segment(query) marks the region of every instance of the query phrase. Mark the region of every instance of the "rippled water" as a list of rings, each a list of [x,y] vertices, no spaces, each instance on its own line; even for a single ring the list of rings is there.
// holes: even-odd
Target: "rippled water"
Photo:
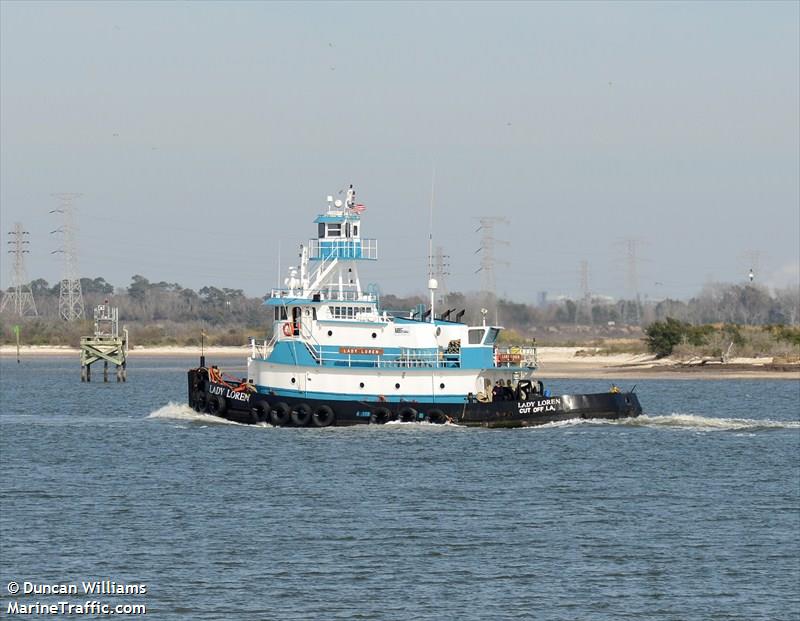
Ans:
[[[420,424],[304,430],[241,426],[194,413],[185,406],[185,368],[195,360],[133,359],[127,384],[80,384],[78,359],[0,361],[0,422],[0,617],[10,602],[56,601],[43,596],[11,597],[7,582],[70,583],[101,579],[148,585],[147,595],[104,599],[147,604],[149,619],[509,619],[798,620],[800,610],[800,383],[793,381],[729,380],[714,381],[642,380],[636,386],[646,414],[633,421],[565,423],[520,430],[487,430]],[[549,380],[554,393],[606,390],[607,381]]]

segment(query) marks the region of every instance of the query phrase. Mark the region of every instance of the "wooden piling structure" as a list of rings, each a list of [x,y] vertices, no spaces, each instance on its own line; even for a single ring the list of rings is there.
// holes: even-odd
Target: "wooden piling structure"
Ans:
[[[116,382],[127,382],[127,376],[126,361],[128,349],[128,331],[124,327],[120,335],[118,324],[118,307],[112,307],[107,303],[94,307],[94,336],[81,337],[80,347],[81,367],[81,382],[91,382],[91,366],[96,362],[103,360],[103,381],[108,383],[108,368],[110,363],[116,367]]]

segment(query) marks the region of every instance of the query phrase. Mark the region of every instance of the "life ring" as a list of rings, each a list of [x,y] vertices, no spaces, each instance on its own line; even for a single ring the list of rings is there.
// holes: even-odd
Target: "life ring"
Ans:
[[[335,413],[328,405],[322,405],[315,410],[312,416],[311,421],[315,427],[326,427],[332,425],[335,420]]]
[[[304,403],[301,403],[294,408],[291,412],[291,420],[294,425],[298,427],[303,427],[307,426],[311,418],[311,407]]]
[[[371,413],[370,418],[370,424],[384,424],[394,419],[391,411],[385,407],[378,407]]]
[[[270,409],[269,404],[265,401],[261,401],[254,406],[252,410],[255,418],[254,423],[258,423],[265,422],[269,419],[270,413]]]
[[[197,412],[202,412],[206,410],[207,404],[207,397],[205,391],[201,389],[195,391],[193,399],[193,409]]]
[[[408,406],[401,409],[398,414],[399,419],[403,422],[415,422],[417,419],[417,411],[413,408]]]
[[[219,395],[213,395],[208,399],[207,409],[208,413],[217,416],[221,416],[226,412],[227,406],[225,399]]]
[[[282,333],[283,331],[284,336],[288,337],[293,335],[293,329],[292,324],[287,322],[283,324]]]
[[[290,407],[284,402],[279,402],[271,409],[269,417],[270,423],[274,426],[282,426],[288,423],[290,416]]]
[[[427,417],[430,422],[436,424],[442,424],[447,422],[448,418],[442,410],[438,409],[432,409],[427,412]]]

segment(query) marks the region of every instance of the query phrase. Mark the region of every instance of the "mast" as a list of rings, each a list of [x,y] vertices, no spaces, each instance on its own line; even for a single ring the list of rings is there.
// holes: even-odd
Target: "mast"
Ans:
[[[434,307],[435,301],[435,292],[438,286],[437,280],[433,277],[433,239],[432,235],[433,227],[433,214],[434,202],[435,180],[435,166],[432,173],[430,204],[429,215],[429,237],[428,260],[428,288],[430,292],[431,303],[430,304],[430,323],[435,323],[435,311]]]

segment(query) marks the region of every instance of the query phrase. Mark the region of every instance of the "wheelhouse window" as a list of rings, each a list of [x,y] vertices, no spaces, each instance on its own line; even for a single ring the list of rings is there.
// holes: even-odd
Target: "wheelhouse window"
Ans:
[[[318,223],[318,238],[325,238],[325,224],[323,223]]]
[[[475,328],[468,331],[468,343],[472,345],[481,344],[484,334],[485,330],[482,328]]]
[[[328,223],[327,226],[327,237],[341,237],[341,223]]]
[[[497,339],[500,331],[498,328],[489,328],[487,332],[487,336],[485,340],[485,345],[493,345]]]
[[[287,312],[285,307],[277,307],[277,305],[274,309],[274,317],[276,321],[287,320]]]

